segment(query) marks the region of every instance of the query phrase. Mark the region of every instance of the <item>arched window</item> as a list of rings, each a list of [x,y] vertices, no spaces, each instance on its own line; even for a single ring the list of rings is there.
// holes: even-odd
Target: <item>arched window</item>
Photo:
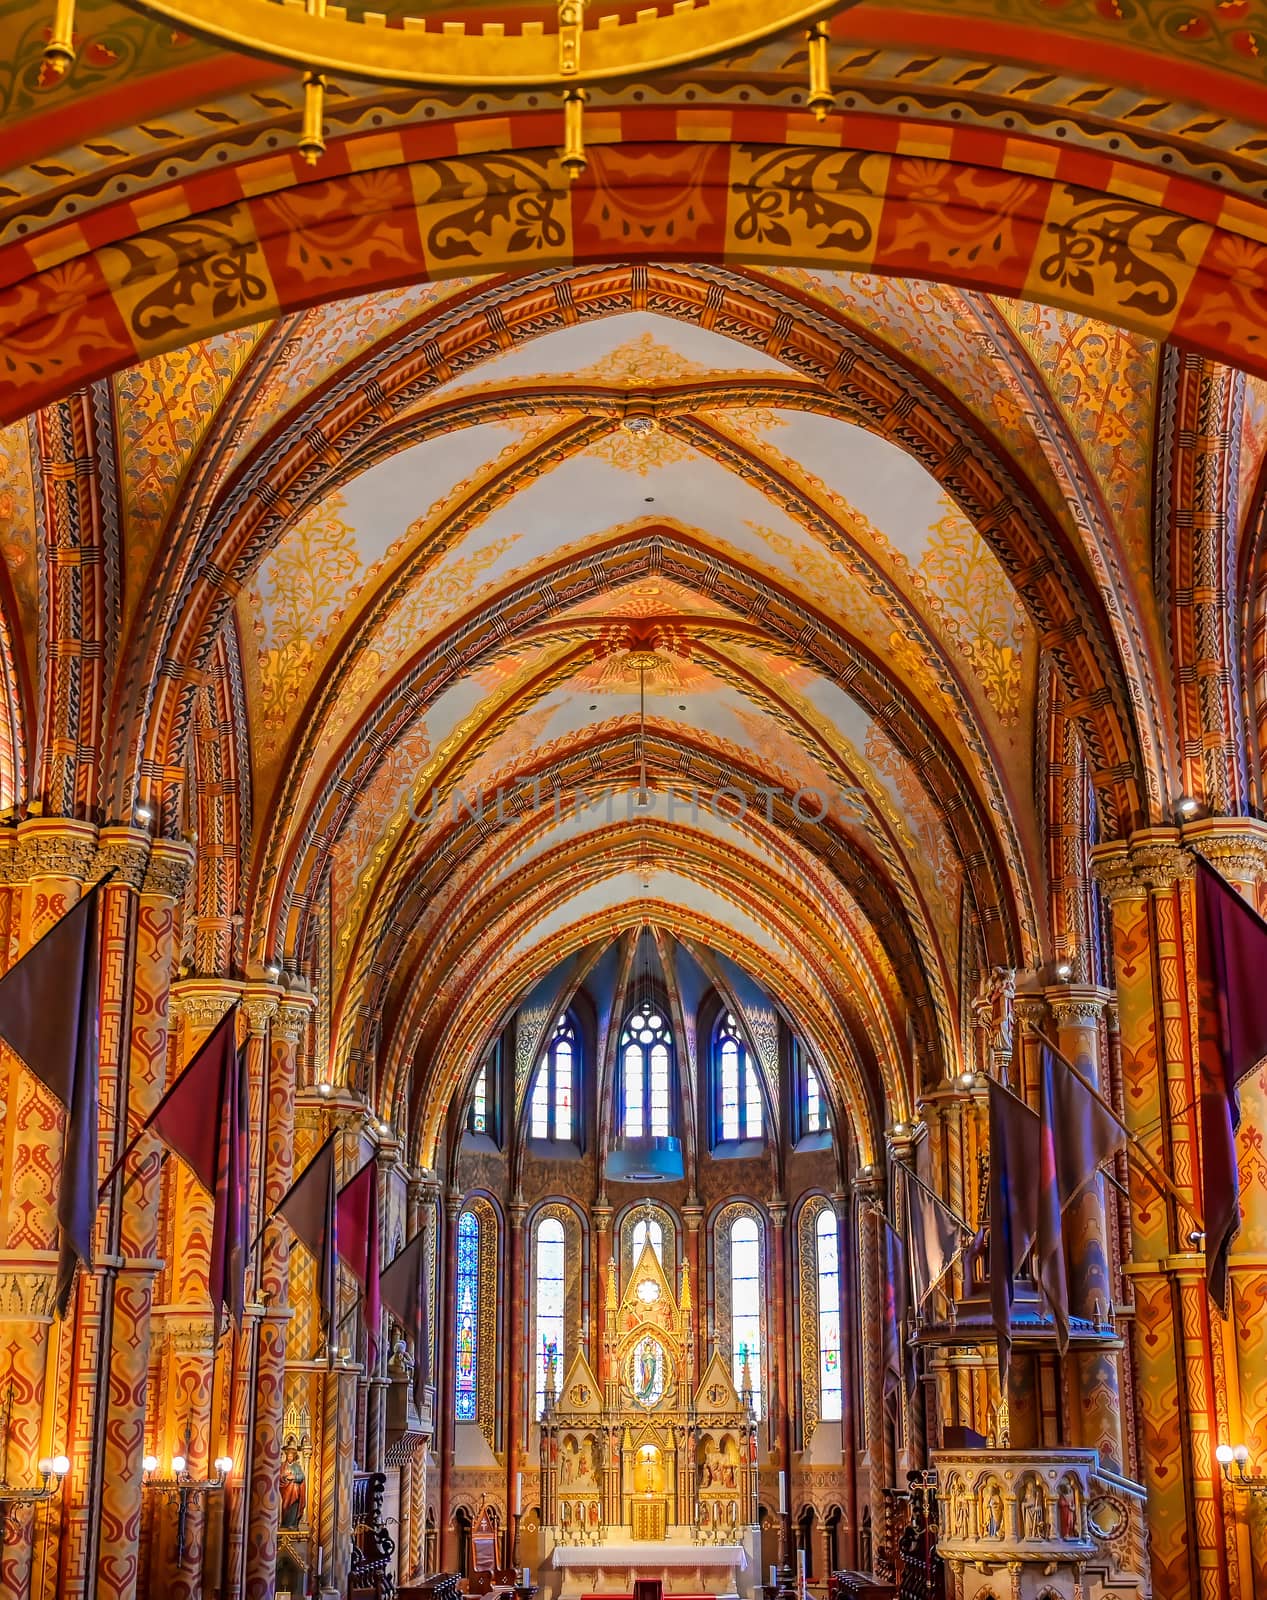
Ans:
[[[826,1125],[826,1110],[817,1073],[812,1063],[807,1062],[805,1086],[806,1132],[819,1132],[824,1130]]]
[[[455,1332],[456,1367],[455,1380],[455,1415],[458,1422],[477,1421],[478,1403],[480,1264],[479,1221],[473,1210],[461,1213],[457,1231],[456,1323]]]
[[[662,1267],[663,1265],[663,1230],[660,1222],[653,1218],[649,1219],[643,1218],[635,1223],[632,1234],[632,1260],[636,1264],[641,1255],[644,1244],[649,1240],[652,1248]]]
[[[762,1416],[761,1374],[761,1319],[762,1287],[760,1233],[756,1219],[749,1215],[741,1215],[732,1223],[730,1231],[732,1371],[736,1388],[743,1390],[746,1364],[755,1415]]]
[[[722,1142],[763,1138],[763,1105],[757,1067],[752,1061],[734,1016],[727,1012],[718,1022],[713,1035],[714,1111],[717,1138]]]
[[[819,1071],[799,1039],[794,1036],[791,1042],[791,1061],[795,1088],[796,1136],[800,1138],[827,1133],[830,1127],[827,1104]]]
[[[570,1017],[564,1014],[558,1020],[545,1056],[538,1069],[531,1098],[530,1135],[536,1139],[570,1142],[576,1137],[575,1106],[579,1075],[579,1051],[577,1031]]]
[[[670,1135],[670,1098],[672,1051],[672,1036],[666,1021],[656,1008],[649,1006],[637,1010],[630,1016],[621,1037],[623,1131],[626,1138]]]
[[[544,1218],[538,1226],[536,1244],[536,1417],[541,1418],[545,1408],[547,1370],[552,1369],[554,1377],[554,1399],[561,1393],[563,1378],[565,1320],[565,1236],[562,1222],[555,1218]]]
[[[825,1207],[816,1219],[816,1246],[820,1417],[824,1421],[840,1421],[842,1416],[842,1351],[841,1347],[839,1247],[837,1219],[833,1210]]]
[[[486,1134],[489,1130],[488,1105],[488,1064],[487,1060],[481,1064],[477,1073],[472,1092],[468,1118],[468,1131],[477,1134]]]

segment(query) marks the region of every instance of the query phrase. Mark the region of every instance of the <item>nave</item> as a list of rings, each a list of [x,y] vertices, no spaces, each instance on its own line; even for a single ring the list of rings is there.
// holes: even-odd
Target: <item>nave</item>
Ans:
[[[761,0],[653,4],[440,0],[361,13],[310,0],[0,0],[0,1472],[0,1600],[460,1600],[1233,1600],[1267,1594],[1267,842],[1261,771],[1267,728],[1267,27],[1262,0]]]

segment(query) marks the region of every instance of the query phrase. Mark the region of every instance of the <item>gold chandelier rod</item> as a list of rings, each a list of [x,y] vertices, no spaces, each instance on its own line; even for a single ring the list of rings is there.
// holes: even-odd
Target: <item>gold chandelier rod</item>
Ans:
[[[216,45],[295,67],[301,74],[305,93],[299,149],[307,162],[316,162],[324,151],[324,95],[330,75],[406,88],[479,88],[554,87],[564,92],[563,169],[574,179],[585,167],[583,112],[586,87],[606,80],[648,77],[722,57],[800,27],[807,32],[808,106],[821,121],[833,105],[828,72],[829,17],[860,2],[855,0],[679,0],[669,9],[599,10],[617,0],[558,0],[556,28],[527,24],[513,33],[502,22],[462,17],[462,0],[418,0],[426,15],[396,17],[372,11],[352,15],[344,5],[312,0],[124,0],[130,8]],[[54,0],[54,19],[43,57],[52,75],[63,76],[75,60],[74,0]],[[587,4],[593,25],[585,26]]]

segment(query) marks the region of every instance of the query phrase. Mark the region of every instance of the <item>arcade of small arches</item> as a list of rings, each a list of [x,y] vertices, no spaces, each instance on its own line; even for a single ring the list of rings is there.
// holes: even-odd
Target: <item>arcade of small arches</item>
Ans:
[[[649,1577],[673,1600],[743,1600],[894,1593],[971,1600],[1235,1600],[1267,1591],[1267,1521],[1216,1450],[1267,1460],[1267,1078],[1241,1083],[1240,1212],[1226,1321],[1203,1293],[1201,1100],[1195,1020],[1194,849],[1267,911],[1267,153],[1263,5],[934,0],[836,7],[825,36],[835,108],[820,121],[805,107],[806,38],[796,29],[707,62],[591,87],[581,175],[563,173],[561,106],[529,85],[427,92],[330,78],[318,165],[295,153],[305,94],[291,68],[176,31],[137,0],[79,0],[68,75],[45,70],[46,0],[7,0],[14,63],[0,87],[0,960],[6,971],[100,879],[100,1174],[232,1007],[250,1081],[251,1252],[242,1325],[215,1337],[212,1198],[151,1133],[99,1204],[96,1257],[62,1318],[53,1307],[64,1124],[54,1097],[0,1046],[0,1600],[260,1600],[541,1590],[543,1600],[625,1600]],[[1073,1339],[1064,1353],[1030,1279],[1018,1277],[1012,1364],[1001,1383],[990,1309],[988,1084],[1037,1103],[1042,1034],[1102,1093],[1180,1197],[1161,1198],[1124,1156],[1084,1189],[1064,1219]],[[345,1261],[325,1330],[317,1263],[273,1211],[331,1139],[343,1183],[373,1163],[383,1262],[422,1240],[419,1322],[379,1310]],[[912,1283],[913,1229],[935,1214],[959,1228],[942,1276]],[[555,8],[444,0],[442,21],[534,25]]]

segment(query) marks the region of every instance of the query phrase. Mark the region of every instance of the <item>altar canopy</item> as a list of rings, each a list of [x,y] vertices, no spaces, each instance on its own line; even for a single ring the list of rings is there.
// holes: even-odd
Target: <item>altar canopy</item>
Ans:
[[[605,1546],[612,1565],[637,1564],[623,1548],[618,1559],[613,1547],[668,1540],[687,1565],[699,1565],[691,1546],[735,1546],[719,1564],[743,1568],[742,1536],[757,1520],[757,1426],[749,1386],[740,1391],[717,1353],[696,1381],[696,1333],[688,1268],[683,1265],[680,1297],[675,1292],[650,1241],[644,1243],[621,1294],[614,1261],[608,1265],[604,1295],[602,1346],[597,1376],[582,1352],[573,1362],[556,1401],[553,1375],[547,1370],[547,1405],[541,1428],[542,1523],[555,1536],[555,1565],[588,1564],[573,1547]],[[660,1565],[662,1551],[649,1564]]]

